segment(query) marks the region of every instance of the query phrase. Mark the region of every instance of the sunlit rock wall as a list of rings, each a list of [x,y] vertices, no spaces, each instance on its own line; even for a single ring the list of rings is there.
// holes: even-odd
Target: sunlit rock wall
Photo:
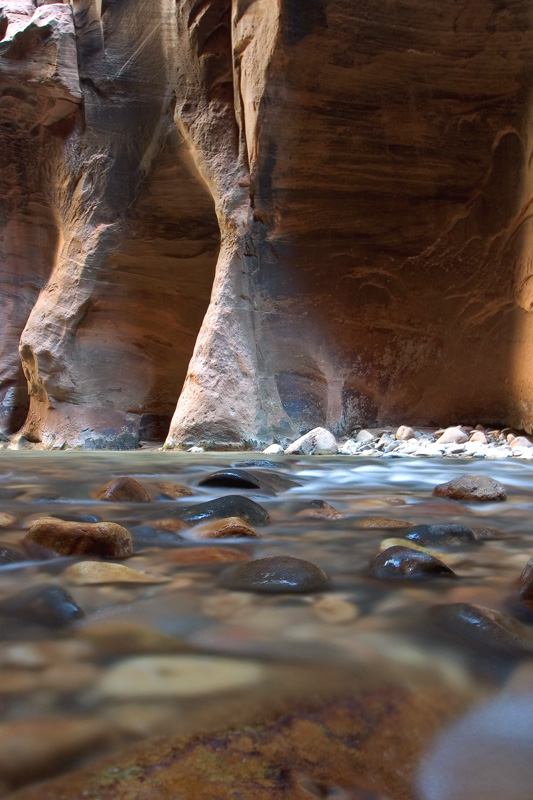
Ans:
[[[29,0],[3,2],[0,50],[0,149],[2,160],[1,318],[0,425],[13,431],[26,415],[24,382],[16,351],[18,340],[31,400],[25,434],[48,445],[131,446],[140,438],[164,437],[181,391],[166,443],[170,446],[260,444],[322,424],[342,435],[359,423],[503,422],[533,428],[532,223],[533,8],[528,0],[482,0],[474,4],[428,0],[177,0],[116,0],[35,5]]]

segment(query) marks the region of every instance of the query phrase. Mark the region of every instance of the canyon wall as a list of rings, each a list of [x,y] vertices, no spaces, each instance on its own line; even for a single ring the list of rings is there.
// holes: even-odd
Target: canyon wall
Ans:
[[[533,9],[529,0],[486,0],[443,3],[439,0],[89,0],[60,3],[7,0],[0,2],[0,283],[0,431],[17,431],[46,446],[129,447],[141,440],[167,437],[168,447],[257,445],[290,438],[318,424],[347,435],[356,424],[492,422],[533,429],[532,212]]]

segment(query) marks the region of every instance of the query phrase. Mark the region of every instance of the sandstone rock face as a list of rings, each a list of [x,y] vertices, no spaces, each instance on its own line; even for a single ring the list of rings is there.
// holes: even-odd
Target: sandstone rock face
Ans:
[[[0,430],[15,431],[26,415],[24,383],[16,352],[18,342],[31,402],[24,433],[47,446],[124,447],[165,435],[179,395],[166,446],[269,444],[273,438],[290,440],[319,425],[340,436],[359,424],[499,421],[533,430],[531,243],[531,77],[533,65],[533,14],[529,0],[485,0],[470,9],[428,0],[407,0],[401,6],[328,0],[167,0],[102,3],[96,0],[35,4],[30,0],[5,0],[0,6],[0,99],[2,311],[0,322]]]

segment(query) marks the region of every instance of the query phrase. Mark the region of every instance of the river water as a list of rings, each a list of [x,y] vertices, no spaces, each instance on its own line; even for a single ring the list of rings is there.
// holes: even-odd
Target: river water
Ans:
[[[0,489],[2,520],[0,546],[20,552],[26,560],[0,567],[0,791],[5,794],[35,780],[79,767],[94,758],[155,734],[193,733],[213,726],[237,726],[272,701],[272,692],[294,694],[299,683],[313,691],[313,675],[353,674],[359,681],[378,674],[413,686],[430,684],[465,706],[493,703],[533,691],[533,615],[517,601],[515,583],[533,552],[533,467],[510,459],[498,463],[449,458],[273,457],[269,463],[248,463],[263,457],[240,453],[196,454],[154,451],[119,453],[56,452],[0,452]],[[29,550],[22,541],[32,520],[50,516],[73,520],[115,521],[132,532],[136,553],[122,563],[161,582],[121,583],[112,578],[87,586],[71,569],[77,560]],[[390,539],[404,536],[407,525],[459,523],[475,531],[479,539],[475,544],[440,543],[431,548],[456,574],[420,580],[383,580],[369,573],[369,563]],[[313,563],[328,575],[329,584],[302,594],[238,591],[220,584],[220,574],[234,558],[239,563],[268,556],[291,556]],[[271,522],[255,526],[258,538],[195,539],[189,528],[174,533],[168,520],[179,518],[189,506],[229,495],[247,496],[267,511]],[[492,503],[459,502],[433,496],[433,487],[462,473],[489,475],[506,485],[508,501]],[[81,611],[66,625],[35,623],[35,600],[25,609],[24,592],[54,586],[67,590]],[[132,476],[149,491],[152,501],[119,503],[92,499],[98,488],[117,476]],[[475,788],[467,797],[421,776],[418,791],[422,800],[477,799]],[[233,465],[250,471],[259,487],[236,487],[231,476],[203,486],[208,475]],[[193,494],[176,499],[165,498],[158,484],[172,481],[187,486]],[[504,800],[526,797],[510,775]],[[433,741],[419,758],[434,766]],[[533,742],[533,727],[526,725],[521,741]],[[8,598],[22,596],[15,614]],[[40,755],[42,737],[49,738],[49,750]],[[1,754],[6,741],[10,742],[9,757]],[[472,605],[489,611],[472,612]]]

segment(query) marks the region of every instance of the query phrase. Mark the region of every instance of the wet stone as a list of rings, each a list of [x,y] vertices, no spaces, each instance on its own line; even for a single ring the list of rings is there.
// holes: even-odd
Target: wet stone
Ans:
[[[235,565],[224,570],[219,577],[218,584],[224,588],[240,591],[247,591],[265,593],[302,593],[322,591],[328,588],[329,581],[327,575],[315,565],[307,561],[287,556],[276,556],[253,560],[245,564]]]
[[[12,514],[5,512],[0,512],[0,528],[6,528],[14,526],[16,523],[16,517]]]
[[[170,578],[153,575],[118,564],[93,561],[84,561],[70,565],[63,573],[63,577],[69,582],[80,585],[105,584],[109,583],[114,584],[119,583],[134,584],[138,583],[147,584],[157,584],[169,582]]]
[[[322,519],[339,519],[344,518],[345,515],[337,510],[324,500],[315,500],[310,502],[308,507],[300,510],[296,515],[299,517]]]
[[[70,594],[60,587],[45,584],[33,587],[11,596],[0,601],[0,616],[9,622],[22,623],[48,628],[60,628],[68,626],[83,618],[84,613]]]
[[[218,539],[233,538],[257,538],[261,535],[245,520],[238,517],[229,517],[224,519],[211,520],[187,530],[185,537],[190,540]]]
[[[108,482],[95,493],[95,499],[114,502],[150,502],[150,496],[146,489],[136,480],[130,477],[119,477]]]
[[[429,553],[407,547],[394,546],[386,549],[375,556],[370,563],[369,570],[371,575],[380,579],[397,580],[425,580],[440,576],[449,577],[454,576],[454,572],[444,563]]]
[[[209,486],[220,487],[237,488],[260,489],[260,484],[255,477],[244,469],[232,468],[217,471],[199,481],[199,486]]]
[[[118,524],[110,522],[90,523],[67,522],[51,517],[44,517],[31,524],[24,541],[30,550],[33,543],[47,549],[59,555],[95,555],[111,558],[125,558],[131,556],[133,552],[132,538],[127,530]]]
[[[261,505],[246,497],[238,495],[228,495],[188,507],[180,512],[179,518],[190,523],[199,522],[210,519],[222,519],[230,517],[241,517],[253,525],[267,524],[270,520],[268,513]]]
[[[404,529],[412,527],[412,523],[404,520],[386,518],[376,517],[361,518],[357,522],[358,527],[365,528],[388,529]]]
[[[518,594],[520,601],[527,605],[527,606],[533,610],[533,557],[530,558],[525,567],[518,580]]]
[[[210,564],[244,562],[250,561],[250,557],[243,551],[228,547],[180,547],[175,549],[168,555],[168,560],[175,564],[183,565]]]
[[[193,495],[193,491],[187,486],[178,483],[165,481],[157,484],[157,487],[162,498],[173,499],[178,499],[181,497]]]
[[[501,483],[494,479],[487,476],[477,475],[463,474],[445,483],[437,485],[433,492],[435,496],[446,497],[457,500],[496,501],[505,501],[507,498],[507,493],[505,488]]]
[[[448,639],[459,642],[477,652],[481,647],[502,655],[533,655],[533,632],[517,621],[493,609],[469,603],[454,603],[434,606],[428,610],[428,618],[433,629]]]
[[[440,545],[444,546],[459,547],[465,545],[474,544],[478,542],[476,535],[473,530],[463,525],[455,523],[446,523],[442,524],[426,525],[423,524],[412,527],[403,534],[406,538],[421,545],[436,546]]]
[[[148,547],[154,547],[165,548],[174,547],[183,542],[183,537],[175,531],[162,530],[150,525],[137,525],[131,527],[130,532],[133,542],[135,552]]]
[[[0,549],[0,567],[6,565],[24,562],[26,561],[26,557],[19,552],[11,548],[2,546]]]

